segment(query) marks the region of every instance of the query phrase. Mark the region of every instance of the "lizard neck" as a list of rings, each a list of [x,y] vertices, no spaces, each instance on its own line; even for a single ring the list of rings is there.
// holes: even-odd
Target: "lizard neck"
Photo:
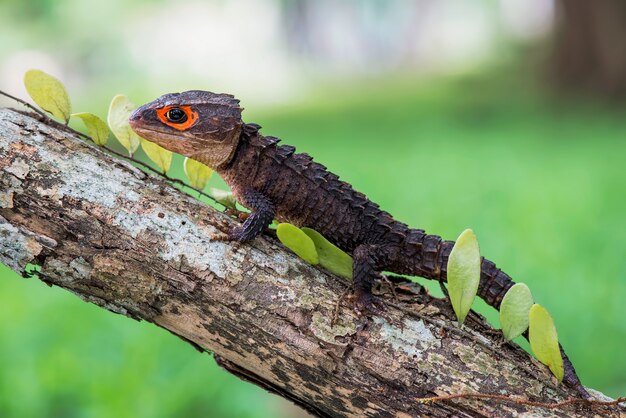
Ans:
[[[251,140],[260,136],[259,133],[260,126],[256,124],[244,124],[241,132],[235,145],[232,149],[228,158],[223,159],[219,165],[209,166],[215,169],[226,182],[232,187],[231,183],[233,176],[242,169],[236,167],[242,162],[258,159],[260,151],[258,146],[254,150],[256,141]]]
[[[210,148],[196,153],[189,157],[210,167],[218,172],[223,168],[229,165],[235,157],[236,151],[238,149],[241,142],[241,138],[234,144],[211,144]]]
[[[250,143],[250,139],[243,134],[231,159],[227,162],[215,168],[216,172],[229,187],[235,198],[239,203],[251,209],[245,202],[245,194],[246,190],[253,189],[255,185],[256,180],[258,180],[256,170],[260,158],[259,151],[254,145]]]
[[[234,141],[226,141],[226,143],[213,143],[208,148],[189,157],[210,167],[216,171],[224,178],[223,174],[229,170],[238,159],[242,159],[242,154],[245,154],[245,150],[250,147],[250,138],[259,135],[260,126],[252,123],[248,124],[244,124]]]

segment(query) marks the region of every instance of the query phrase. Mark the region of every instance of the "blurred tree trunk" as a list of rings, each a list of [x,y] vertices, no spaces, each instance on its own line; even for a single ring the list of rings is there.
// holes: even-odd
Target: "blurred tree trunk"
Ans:
[[[551,60],[552,77],[555,84],[565,90],[590,92],[613,98],[626,98],[626,0],[562,0],[558,3],[557,14],[557,25],[554,50]]]

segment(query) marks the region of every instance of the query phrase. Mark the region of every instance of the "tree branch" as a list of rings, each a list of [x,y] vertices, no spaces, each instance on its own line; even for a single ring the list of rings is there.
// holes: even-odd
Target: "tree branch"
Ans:
[[[472,393],[507,395],[535,402],[559,403],[577,395],[557,383],[546,368],[516,346],[500,345],[491,328],[477,315],[471,315],[464,330],[456,329],[453,312],[445,301],[431,297],[417,285],[402,283],[397,289],[399,301],[393,302],[386,285],[379,291],[389,307],[385,317],[357,317],[348,302],[341,305],[336,325],[330,326],[336,302],[345,290],[348,283],[299,260],[271,237],[261,237],[236,249],[227,243],[210,240],[230,218],[169,185],[164,179],[144,172],[63,131],[12,110],[0,109],[0,261],[23,275],[28,264],[41,265],[40,280],[69,290],[84,300],[129,317],[150,321],[202,349],[213,352],[218,363],[230,372],[295,402],[320,417],[505,416],[531,412],[543,416],[568,417],[589,416],[591,411],[602,416],[621,416],[615,407],[567,404],[551,410],[534,405],[474,397],[424,401],[420,398]]]

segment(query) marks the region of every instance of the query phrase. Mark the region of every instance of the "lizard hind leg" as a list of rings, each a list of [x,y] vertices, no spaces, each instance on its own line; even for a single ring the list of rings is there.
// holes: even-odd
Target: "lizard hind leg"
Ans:
[[[355,308],[362,313],[368,313],[381,314],[384,310],[384,305],[380,302],[375,300],[372,294],[372,289],[376,280],[382,279],[381,271],[384,267],[387,258],[384,247],[373,245],[364,244],[357,247],[353,252],[353,284],[355,299]]]

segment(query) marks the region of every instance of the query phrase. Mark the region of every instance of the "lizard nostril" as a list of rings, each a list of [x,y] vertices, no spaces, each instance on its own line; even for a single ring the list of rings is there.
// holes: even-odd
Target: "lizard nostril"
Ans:
[[[135,111],[130,115],[129,120],[132,121],[137,121],[141,119],[141,112]]]

